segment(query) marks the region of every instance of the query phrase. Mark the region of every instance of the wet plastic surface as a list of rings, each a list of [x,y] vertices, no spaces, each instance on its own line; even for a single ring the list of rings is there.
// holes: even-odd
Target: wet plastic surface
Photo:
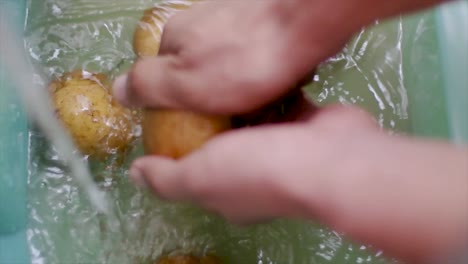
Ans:
[[[117,227],[108,225],[106,219],[91,207],[64,167],[63,163],[39,132],[33,129],[30,133],[32,149],[31,173],[29,177],[29,193],[30,223],[28,234],[33,263],[95,262],[138,263],[150,262],[163,253],[174,252],[213,252],[234,263],[387,263],[381,252],[369,253],[367,247],[349,243],[339,234],[315,225],[293,221],[278,221],[269,225],[240,228],[230,226],[220,219],[190,206],[169,204],[157,200],[149,194],[137,189],[126,179],[128,162],[133,156],[141,154],[141,149],[137,148],[125,158],[123,166],[116,166],[115,159],[105,163],[90,163],[100,187],[113,197],[119,223]],[[420,112],[412,110],[415,101],[414,90],[407,89],[409,79],[421,85],[420,75],[412,74],[404,67],[411,67],[413,73],[422,65],[427,69],[438,63],[438,56],[423,58],[424,51],[410,50],[417,45],[437,54],[437,47],[433,47],[434,33],[433,15],[427,14],[410,20],[397,20],[364,30],[349,44],[345,50],[320,68],[314,84],[308,89],[314,101],[320,104],[335,102],[358,104],[372,112],[381,125],[390,128],[393,132],[418,133],[445,136],[446,131],[438,130],[440,126],[422,128],[425,123]],[[150,6],[152,1],[115,0],[115,6],[110,7],[105,0],[51,0],[47,1],[30,1],[26,45],[33,60],[46,78],[58,77],[77,68],[84,68],[90,71],[108,72],[111,77],[127,68],[135,58],[132,46],[133,31],[144,9]],[[427,98],[416,96],[419,102],[442,102],[435,92],[427,91]],[[432,119],[444,123],[445,111],[435,112],[440,114]],[[426,74],[437,81],[439,76]]]
[[[28,127],[25,113],[18,97],[12,84],[11,76],[8,76],[4,65],[0,59],[0,263],[26,262],[29,258],[27,247],[25,230],[27,225],[28,215],[26,206],[27,200],[27,187],[26,183],[28,168]],[[10,21],[16,31],[21,32],[25,6],[23,1],[7,0],[0,0],[0,11],[8,10],[9,14],[15,18]],[[0,37],[6,29],[6,24],[0,22]],[[0,38],[0,45],[3,45],[1,37]]]
[[[105,164],[92,164],[100,187],[105,189],[114,200],[119,223],[116,229],[109,227],[105,218],[95,213],[84,200],[81,193],[67,174],[54,152],[37,131],[31,133],[34,155],[30,185],[31,226],[28,232],[34,263],[89,262],[138,263],[152,260],[165,253],[182,252],[198,254],[212,252],[233,263],[325,263],[331,261],[336,263],[387,262],[380,252],[370,254],[367,247],[350,243],[339,234],[312,224],[282,220],[272,224],[246,228],[238,228],[229,225],[222,220],[190,206],[169,204],[157,200],[151,195],[135,188],[126,178],[130,156],[141,154],[141,148],[137,148],[124,162],[124,166],[118,166],[111,161]],[[137,4],[126,1],[115,1],[122,11],[117,12],[100,1],[63,1],[31,2],[27,30],[27,46],[32,58],[47,78],[51,78],[79,68],[95,72],[108,72],[111,77],[128,68],[136,57],[133,47],[134,29],[138,26],[146,27],[139,21],[144,10],[151,6],[150,1]],[[315,100],[321,103],[331,102],[354,103],[363,105],[375,114],[381,124],[390,128],[404,130],[408,128],[407,96],[401,74],[401,20],[363,31],[348,46],[344,52],[319,69],[312,89]]]

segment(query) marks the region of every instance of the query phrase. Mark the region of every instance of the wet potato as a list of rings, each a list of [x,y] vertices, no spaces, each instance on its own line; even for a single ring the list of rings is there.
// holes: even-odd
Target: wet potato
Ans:
[[[221,116],[215,116],[203,115],[190,112],[167,110],[145,110],[142,124],[144,137],[143,141],[147,154],[156,155],[160,155],[176,159],[181,158],[202,146],[207,141],[211,138],[231,128],[231,122],[229,117]]]
[[[102,159],[110,155],[124,150],[133,138],[132,132],[134,117],[131,111],[119,105],[113,98],[110,93],[109,84],[106,76],[99,74],[95,74],[84,71],[78,70],[67,74],[58,80],[54,81],[49,85],[49,89],[56,115],[72,138],[82,154],[87,155],[96,159]]]
[[[155,56],[158,54],[163,28],[168,19],[178,11],[188,9],[194,1],[178,0],[174,0],[170,1],[166,1],[162,3],[157,3],[155,7],[145,10],[145,11],[135,30],[133,38],[133,45],[135,53],[140,57]]]
[[[143,119],[142,126],[144,147],[147,154],[154,155],[160,155],[176,159],[181,158],[202,146],[204,143],[214,136],[231,128],[230,118],[222,116],[213,116],[184,111],[170,110],[159,110],[145,109],[143,115]],[[163,28],[169,17],[179,11],[189,8],[194,1],[167,1],[169,2],[159,3],[154,7],[145,11],[134,33],[134,49],[136,54],[141,57],[154,56],[158,54]]]

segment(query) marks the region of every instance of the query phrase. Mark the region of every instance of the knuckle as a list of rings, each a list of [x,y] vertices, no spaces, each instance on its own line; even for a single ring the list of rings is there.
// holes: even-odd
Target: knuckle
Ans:
[[[199,26],[194,26],[190,27],[186,27],[186,29],[184,32],[184,36],[185,40],[189,41],[189,43],[195,43],[197,46],[201,44],[201,43],[204,39],[205,35],[204,32],[206,32],[204,29]]]
[[[233,114],[238,114],[253,110],[257,108],[259,103],[262,103],[265,99],[265,94],[261,90],[262,88],[245,80],[234,79],[228,74],[218,73],[216,77],[209,83],[199,88],[191,100],[198,105],[203,106],[203,108],[210,112]]]
[[[163,26],[161,46],[160,52],[164,53],[168,52],[174,54],[178,54],[186,49],[193,47],[201,47],[200,43],[203,39],[202,35],[204,31],[198,30],[196,26],[191,27],[187,27],[188,24],[194,24],[189,21],[187,21],[183,14],[175,14],[168,19],[167,23]],[[187,45],[187,43],[191,43],[191,45]]]
[[[168,100],[172,101],[174,104],[179,105],[183,107],[190,107],[194,105],[198,105],[203,103],[203,95],[200,95],[195,85],[192,85],[193,82],[189,81],[185,78],[178,76],[178,72],[172,75],[174,76],[166,76],[166,78],[170,78],[166,83],[170,83],[170,87],[165,86],[164,93]]]

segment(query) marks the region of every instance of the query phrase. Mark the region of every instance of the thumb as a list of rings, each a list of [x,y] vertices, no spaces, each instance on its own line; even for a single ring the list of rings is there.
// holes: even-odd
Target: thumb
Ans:
[[[116,99],[122,104],[126,106],[134,106],[156,108],[160,107],[177,108],[184,104],[184,98],[190,98],[187,93],[187,87],[190,87],[191,80],[186,77],[180,70],[182,66],[178,58],[174,56],[159,56],[157,57],[143,58],[137,61],[129,72],[117,78],[114,83],[113,88],[113,93]]]
[[[135,63],[129,72],[117,78],[113,85],[113,95],[122,105],[149,108],[187,109],[208,114],[236,114],[257,107],[257,98],[253,98],[252,94],[257,94],[256,89],[244,89],[240,92],[238,82],[229,81],[227,77],[220,74],[206,74],[209,70],[200,65],[194,68],[194,63],[175,55],[166,55],[162,56],[142,58]],[[262,92],[260,101],[265,100]]]
[[[184,184],[182,184],[182,173],[176,161],[162,157],[150,156],[145,156],[134,161],[129,172],[130,178],[135,184],[142,187],[146,187],[153,191],[153,193],[163,199],[170,200],[178,200],[176,201],[186,200],[188,192],[184,190]]]

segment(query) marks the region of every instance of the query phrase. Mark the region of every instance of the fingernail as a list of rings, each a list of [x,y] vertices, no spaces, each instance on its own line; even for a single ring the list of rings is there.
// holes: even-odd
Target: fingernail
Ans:
[[[135,168],[131,168],[129,172],[129,177],[133,183],[140,187],[144,188],[147,187],[146,181],[145,180],[142,174],[140,169]]]
[[[116,79],[113,85],[112,91],[114,96],[120,103],[125,104],[127,103],[126,97],[126,93],[128,76],[129,75],[125,74],[116,78]]]

